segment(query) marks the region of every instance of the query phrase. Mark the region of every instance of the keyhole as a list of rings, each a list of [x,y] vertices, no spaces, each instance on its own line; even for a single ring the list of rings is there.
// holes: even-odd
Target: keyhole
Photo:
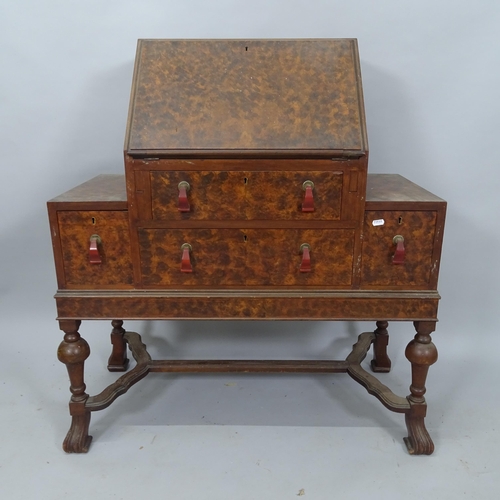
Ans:
[[[398,220],[398,224],[401,225],[403,223],[403,219],[401,215]]]
[[[246,176],[244,179],[244,184],[247,184],[248,183],[248,179]]]
[[[248,46],[246,46],[245,49],[245,51],[248,51]]]
[[[95,225],[96,223],[96,221],[95,217],[92,217],[91,219],[92,225]]]
[[[247,236],[246,233],[243,237],[244,241],[247,242]]]

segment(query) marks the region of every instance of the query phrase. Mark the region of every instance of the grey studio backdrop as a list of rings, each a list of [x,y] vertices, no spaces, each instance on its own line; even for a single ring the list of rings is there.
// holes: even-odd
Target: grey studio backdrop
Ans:
[[[470,498],[492,498],[485,492],[496,484],[488,468],[498,464],[498,385],[494,384],[496,364],[500,276],[499,170],[497,149],[500,126],[500,4],[496,1],[297,1],[78,1],[5,1],[0,1],[0,70],[1,215],[0,220],[0,312],[2,347],[0,352],[2,441],[0,476],[8,498],[86,498],[73,489],[71,458],[59,449],[69,424],[67,374],[54,355],[60,339],[53,296],[56,284],[45,202],[100,173],[123,173],[123,144],[136,42],[138,38],[358,38],[370,148],[369,173],[399,173],[449,201],[439,287],[442,298],[435,341],[441,357],[428,376],[429,425],[438,450],[428,463],[438,463]],[[390,458],[385,473],[392,472],[397,460],[408,464],[408,475],[393,476],[403,483],[417,464],[433,479],[424,487],[430,498],[453,498],[445,485],[421,459],[411,459],[403,448],[404,418],[387,412],[351,381],[334,378],[339,392],[332,392],[332,381],[311,376],[187,377],[154,376],[140,383],[110,409],[92,416],[91,433],[97,438],[83,467],[90,467],[105,450],[136,439],[119,430],[134,426],[237,426],[271,426],[355,428],[346,440],[356,440],[356,430],[370,427],[394,446],[379,452]],[[261,358],[343,357],[359,333],[375,325],[334,323],[138,322],[127,326],[140,332],[154,355],[166,357]],[[222,494],[223,477],[212,473],[213,486],[200,497],[195,482],[170,483],[174,498],[255,498],[294,498],[303,487],[280,469],[273,478],[290,488],[277,491],[269,475],[253,484],[252,472],[240,475],[247,493]],[[93,351],[87,365],[88,392],[95,393],[116,377],[106,372],[110,326],[107,322],[84,322],[81,332]],[[410,324],[390,324],[390,353],[395,366],[388,379],[402,396],[408,393],[409,366],[402,352],[414,333]],[[49,468],[48,455],[61,469],[51,469],[54,480],[61,470],[69,473],[62,489],[53,494],[50,473],[32,472],[41,490],[17,480],[27,459]],[[333,480],[345,498],[369,489],[360,479],[347,488],[342,474]],[[324,478],[303,489],[326,499],[332,485]],[[135,485],[128,484],[116,497],[131,498]],[[295,406],[273,405],[285,393]],[[213,458],[224,453],[206,437]],[[371,446],[374,461],[362,462],[376,469],[379,457]],[[356,451],[363,455],[365,444],[358,436]],[[228,390],[243,384],[242,392]],[[129,451],[134,458],[140,446]],[[203,419],[212,411],[210,423]]]

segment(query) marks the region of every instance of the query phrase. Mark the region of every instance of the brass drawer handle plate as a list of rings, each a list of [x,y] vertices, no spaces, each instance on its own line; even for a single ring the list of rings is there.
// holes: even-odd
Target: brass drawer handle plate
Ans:
[[[393,264],[398,265],[404,264],[405,260],[405,256],[404,237],[400,235],[396,235],[393,239],[393,244],[396,245],[396,248],[392,261]]]
[[[89,263],[95,265],[102,264],[102,256],[101,258],[99,247],[102,243],[101,239],[98,234],[94,234],[90,237],[89,256]]]
[[[193,271],[191,262],[190,257],[190,252],[192,251],[192,247],[189,243],[185,243],[181,245],[182,254],[181,261],[181,272],[186,273],[192,273]]]
[[[305,192],[304,198],[302,204],[302,212],[314,212],[314,198],[313,194],[314,184],[311,180],[307,180],[303,183],[302,187]]]
[[[302,255],[302,259],[299,271],[303,273],[306,272],[311,272],[311,259],[310,254],[311,248],[309,244],[305,243],[303,243],[300,247],[300,252]]]
[[[186,181],[181,181],[178,185],[179,194],[178,199],[178,212],[190,212],[190,206],[188,198],[187,193],[190,189],[190,184]]]

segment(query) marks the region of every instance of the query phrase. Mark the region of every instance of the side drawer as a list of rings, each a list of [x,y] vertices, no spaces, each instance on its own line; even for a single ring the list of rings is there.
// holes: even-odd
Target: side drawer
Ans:
[[[434,288],[431,284],[433,271],[437,276],[437,269],[440,263],[434,259],[436,233],[437,211],[430,210],[400,211],[367,211],[365,215],[362,250],[361,287],[375,288],[379,287],[399,289],[421,289]],[[392,261],[396,250],[396,244],[394,240],[397,235],[403,237],[404,254],[402,263],[396,264]]]
[[[142,282],[144,287],[195,286],[215,287],[220,286],[282,286],[291,287],[316,286],[350,288],[352,281],[353,257],[355,229],[213,229],[143,228],[139,230]],[[186,243],[190,245],[189,255],[191,272],[181,272],[182,246]],[[302,272],[304,254],[301,248],[304,243],[308,245],[310,262],[307,272]]]
[[[133,276],[130,252],[130,240],[128,220],[128,215],[126,211],[58,211],[57,215],[62,262],[65,288],[132,288]],[[91,264],[90,259],[90,240],[93,235],[99,236],[97,248],[100,263]]]

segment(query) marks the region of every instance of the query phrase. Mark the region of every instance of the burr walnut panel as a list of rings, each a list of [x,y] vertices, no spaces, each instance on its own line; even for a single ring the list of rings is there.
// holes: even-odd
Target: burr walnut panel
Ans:
[[[343,173],[328,171],[253,171],[249,172],[213,171],[153,171],[150,173],[152,214],[154,220],[219,220],[223,219],[294,220],[339,220],[341,216]],[[305,192],[302,185],[306,181],[311,181],[313,186],[314,211],[302,212],[302,206]],[[180,182],[187,182],[190,186],[187,195],[190,206],[189,212],[182,212],[178,210],[179,186]]]
[[[151,194],[153,219],[160,220],[178,220],[201,219],[215,220],[222,219],[241,219],[244,208],[245,192],[245,172],[217,171],[152,171],[151,176]],[[178,212],[179,182],[188,182],[190,187],[187,194],[190,206],[190,212]]]
[[[365,217],[362,252],[361,287],[379,286],[399,288],[410,288],[415,287],[428,288],[431,274],[437,214],[435,211],[367,211]],[[405,251],[404,263],[399,265],[393,264],[392,260],[396,247],[393,240],[396,235],[403,235]]]
[[[128,221],[128,215],[126,211],[58,211],[58,222],[65,282],[66,288],[116,288],[131,287],[133,282],[132,264],[130,254],[130,241]],[[100,239],[98,249],[102,263],[98,264],[91,264],[89,260],[89,244],[91,236],[97,234]]]
[[[246,200],[247,204],[246,215],[248,219],[276,219],[299,220],[321,219],[326,220],[340,220],[341,211],[343,176],[341,172],[315,171],[257,171],[247,173],[247,181]],[[314,186],[313,190],[314,212],[302,212],[302,205],[304,194],[303,183],[308,180],[313,182]]]
[[[247,239],[246,245],[247,251],[246,263],[248,270],[247,285],[263,285],[308,286],[314,285],[325,286],[350,286],[352,278],[353,252],[353,244],[354,230],[345,229],[323,230],[293,229],[282,230],[274,229],[254,229],[246,231]],[[310,245],[311,265],[311,272],[299,272],[302,256],[300,248],[303,243]]]
[[[132,292],[125,294],[118,292],[107,294],[101,292],[94,295],[84,293],[71,295],[67,292],[56,295],[59,318],[98,319],[111,319],[119,316],[125,319],[236,319],[251,320],[274,319],[291,320],[295,319],[352,320],[376,320],[381,317],[391,320],[401,320],[436,319],[439,299],[439,294],[399,292],[396,296],[386,292],[366,292],[302,293],[285,291],[279,294],[247,291],[245,294],[238,291],[222,294],[220,290],[209,289],[205,291],[195,290],[183,293],[175,292],[168,293],[144,291],[139,294]]]
[[[157,151],[163,155],[170,151],[223,150],[278,150],[292,153],[298,149],[341,150],[365,151],[366,147],[362,92],[356,40],[337,40],[183,40],[140,40],[138,48],[126,144],[126,151]]]
[[[144,286],[200,285],[210,285],[217,286],[230,285],[244,282],[245,276],[245,251],[243,230],[235,229],[139,229],[139,241],[141,252],[141,265],[142,281]],[[182,244],[189,243],[192,248],[190,257],[193,273],[181,273]]]
[[[318,286],[350,287],[352,277],[354,230],[346,229],[317,230],[301,229],[144,229],[139,229],[142,281],[144,286],[275,286]],[[300,272],[302,257],[300,246],[306,242],[311,250],[311,272]],[[182,246],[185,242],[191,244],[190,261],[192,272],[181,272]]]

